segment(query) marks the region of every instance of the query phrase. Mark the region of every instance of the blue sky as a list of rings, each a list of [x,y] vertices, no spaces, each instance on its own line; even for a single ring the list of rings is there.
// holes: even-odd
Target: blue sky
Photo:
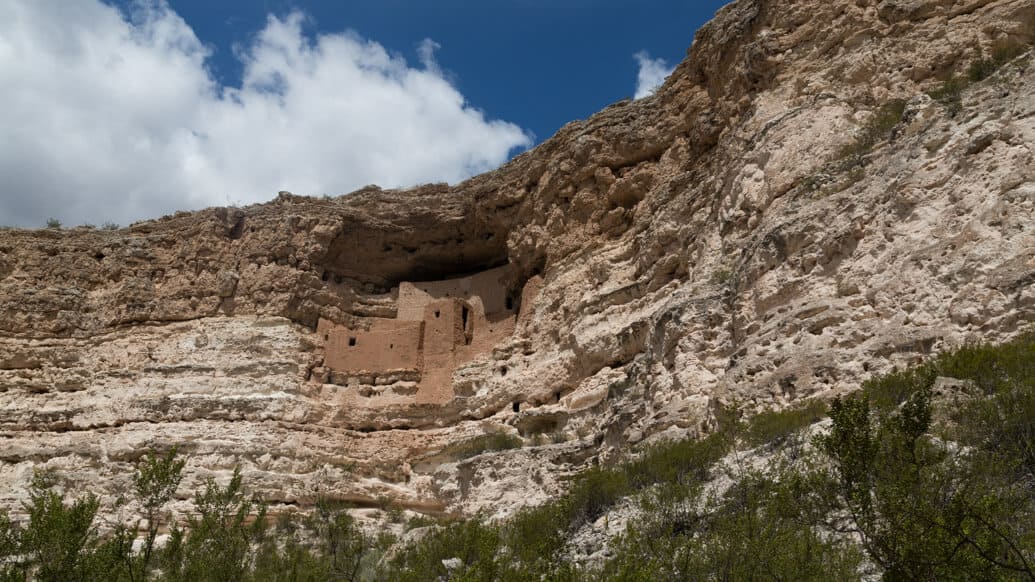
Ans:
[[[281,189],[307,195],[344,194],[370,183],[393,188],[431,182],[456,182],[500,165],[514,155],[548,138],[566,122],[583,118],[620,99],[642,94],[683,58],[696,30],[725,2],[650,0],[351,1],[262,0],[0,0],[0,127],[5,128],[0,155],[0,224],[37,227],[53,217],[68,225],[126,223],[179,210],[267,201]]]
[[[305,30],[310,34],[351,29],[416,63],[418,44],[427,37],[440,44],[436,57],[466,99],[495,118],[505,119],[533,132],[537,141],[544,141],[569,121],[584,118],[618,100],[633,96],[638,66],[633,54],[643,51],[672,65],[682,60],[696,30],[727,2],[719,0],[508,0],[348,0],[344,1],[230,0],[170,0],[170,6],[192,26],[201,40],[213,48],[212,66],[223,84],[239,84],[242,64],[234,56],[232,46],[248,44],[270,14],[285,15],[297,10],[306,14]]]

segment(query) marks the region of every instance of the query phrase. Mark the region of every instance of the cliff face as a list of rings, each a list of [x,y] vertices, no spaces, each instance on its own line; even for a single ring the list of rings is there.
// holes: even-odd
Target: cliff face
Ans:
[[[1004,339],[1035,320],[1035,72],[1029,47],[1035,37],[1034,0],[737,0],[701,29],[686,59],[653,98],[613,105],[496,170],[454,186],[432,185],[405,191],[364,190],[329,200],[282,194],[270,204],[182,213],[118,230],[0,230],[0,506],[17,510],[33,467],[57,468],[77,485],[113,495],[145,449],[179,444],[190,457],[183,493],[239,464],[252,488],[275,503],[304,505],[324,494],[373,504],[384,495],[414,509],[505,512],[556,493],[563,477],[592,462],[605,461],[645,440],[710,431],[718,404],[755,410],[851,390],[869,376],[971,338]],[[365,366],[342,355],[359,333],[412,351]],[[996,73],[946,96],[944,81],[989,55],[1008,55]],[[525,446],[463,459],[499,431],[521,436]],[[447,306],[451,324],[436,331],[434,305]]]

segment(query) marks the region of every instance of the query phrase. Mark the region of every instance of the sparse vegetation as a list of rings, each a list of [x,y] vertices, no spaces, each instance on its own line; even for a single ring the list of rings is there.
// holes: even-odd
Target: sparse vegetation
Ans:
[[[993,47],[989,56],[978,59],[971,64],[967,72],[967,79],[971,82],[979,82],[991,76],[1003,66],[1027,50],[1026,46],[1015,41],[1006,40],[998,43]]]
[[[902,99],[892,99],[877,109],[869,120],[860,130],[855,140],[841,149],[838,156],[841,159],[853,161],[853,166],[863,156],[868,153],[879,143],[888,139],[891,135],[892,131],[901,121],[906,105],[906,101]]]
[[[864,179],[866,175],[867,155],[879,144],[893,137],[895,128],[901,123],[908,102],[902,99],[892,99],[876,109],[868,120],[858,131],[854,139],[839,149],[833,159],[820,171],[802,179],[798,185],[801,190],[812,194],[819,199],[844,191]]]
[[[418,514],[410,516],[406,523],[406,529],[408,530],[439,525],[443,523],[442,521],[422,514]]]
[[[506,522],[491,524],[478,519],[454,523],[401,551],[389,570],[388,580],[431,580],[448,575],[442,560],[461,558],[462,566],[452,575],[464,580],[582,580],[564,553],[567,538],[577,528],[597,519],[621,499],[644,491],[660,483],[699,483],[705,476],[709,468],[727,452],[730,440],[726,434],[717,434],[698,440],[667,442],[649,447],[637,460],[610,468],[594,467],[583,472],[573,480],[566,495],[539,507],[522,510]]]
[[[60,494],[58,475],[38,472],[29,491],[28,523],[18,525],[0,513],[0,580],[504,580],[688,580],[719,579],[856,580],[880,576],[888,580],[1020,580],[1035,576],[1035,338],[1029,335],[1000,346],[970,345],[938,356],[921,365],[873,379],[854,394],[829,403],[830,429],[811,440],[790,438],[827,414],[827,404],[817,401],[740,420],[735,410],[717,410],[720,431],[705,438],[653,444],[625,463],[590,468],[572,479],[565,495],[496,523],[479,518],[450,522],[411,517],[406,528],[429,527],[417,540],[401,546],[390,535],[370,536],[359,529],[343,504],[320,501],[309,517],[283,516],[271,527],[263,503],[247,494],[239,470],[223,487],[211,481],[194,496],[195,513],[182,523],[163,522],[164,508],[176,490],[184,464],[173,451],[145,456],[135,473],[133,493],[142,513],[138,521],[102,536],[96,523],[99,501],[89,494],[69,502]],[[598,569],[580,570],[570,560],[568,542],[579,529],[608,516],[619,503],[635,516],[611,545],[610,556]],[[471,455],[521,444],[515,435],[493,434],[466,441],[454,453]],[[959,392],[951,409],[939,412],[938,377],[948,377]],[[168,524],[171,536],[163,547],[153,547],[157,530]],[[131,550],[138,531],[145,532],[138,551]],[[731,455],[737,445],[757,448]]]
[[[754,416],[744,432],[744,441],[751,446],[757,446],[769,444],[774,445],[782,444],[788,437],[825,417],[827,413],[827,403],[821,400],[809,400],[805,404],[791,407],[782,410],[762,412]]]
[[[765,473],[747,473],[724,493],[702,497],[701,487],[663,487],[643,502],[644,515],[641,523],[631,527],[617,540],[613,558],[607,562],[601,571],[585,579],[645,581],[652,580],[854,580],[863,557],[860,551],[844,541],[822,536],[807,522],[798,494],[807,484],[792,480],[775,480]]]
[[[62,228],[62,222],[55,218],[48,218],[46,222],[46,227],[50,229],[58,229]]]
[[[962,96],[965,89],[972,84],[982,81],[992,76],[1005,65],[1028,50],[1028,46],[1008,40],[995,44],[989,56],[980,58],[971,63],[967,70],[965,75],[954,75],[945,80],[940,86],[928,93],[930,97],[944,106],[950,115],[954,116],[962,111]]]
[[[798,187],[807,192],[815,192],[820,191],[823,186],[832,179],[830,175],[822,173],[817,173],[805,177],[800,180]]]
[[[507,433],[490,433],[472,438],[449,446],[443,449],[441,453],[446,456],[456,460],[467,459],[486,452],[507,450],[523,447],[523,441],[519,436]]]
[[[1035,577],[1035,494],[1030,452],[1035,450],[1035,339],[1029,336],[1002,346],[972,346],[946,353],[919,367],[873,380],[856,396],[837,399],[831,405],[832,430],[818,438],[810,454],[794,463],[775,458],[764,471],[743,470],[726,492],[706,495],[696,486],[662,487],[643,503],[643,520],[626,532],[599,578],[618,580],[685,579],[754,579],[853,580],[874,572],[885,579],[972,580],[976,579],[1017,580]],[[975,398],[952,414],[952,424],[936,427],[931,388],[939,374],[978,386],[986,396]],[[818,406],[809,412],[768,413],[755,417],[745,431],[750,442],[786,434],[822,412]]]
[[[961,77],[953,76],[944,81],[939,87],[927,93],[932,99],[941,104],[946,108],[950,115],[954,116],[962,111],[962,93],[967,84]]]
[[[882,142],[892,138],[896,126],[902,121],[907,103],[904,99],[893,99],[878,108],[858,133],[854,140],[840,149],[832,161],[823,172],[804,178],[801,183],[801,188],[822,198],[845,190],[865,178],[866,155]],[[964,75],[953,75],[943,81],[940,86],[928,92],[929,97],[944,106],[951,117],[959,114],[963,108],[963,92],[970,85],[990,77],[1005,65],[1028,50],[1029,46],[1013,41],[1002,41],[995,45],[988,56],[973,61]]]
[[[849,171],[842,178],[838,179],[819,190],[817,194],[817,198],[822,198],[842,192],[861,181],[866,177],[866,169],[861,165],[853,165]],[[857,158],[854,163],[862,164]]]
[[[711,282],[718,285],[723,285],[729,282],[732,278],[732,271],[728,268],[720,268],[712,273]]]
[[[117,223],[111,222],[104,222],[101,227],[102,230],[113,231],[117,230],[121,227]]]

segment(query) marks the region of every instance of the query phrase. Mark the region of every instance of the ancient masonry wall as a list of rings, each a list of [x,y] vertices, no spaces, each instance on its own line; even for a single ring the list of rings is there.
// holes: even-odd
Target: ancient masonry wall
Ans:
[[[452,375],[457,367],[489,351],[513,333],[518,315],[516,297],[509,292],[510,268],[505,266],[457,279],[421,283],[402,282],[398,288],[397,319],[363,318],[353,327],[340,326],[320,319],[317,330],[325,341],[324,365],[333,379],[360,378],[376,384],[379,373],[398,377],[419,377],[415,398],[416,402],[445,402],[453,398]],[[538,286],[536,278],[521,293],[522,306],[530,307]]]
[[[325,332],[325,365],[332,369],[342,371],[363,371],[373,373],[381,373],[391,371],[406,371],[419,372],[422,367],[421,357],[424,321],[404,321],[384,319],[371,319],[369,329],[352,329],[341,327],[330,329]]]

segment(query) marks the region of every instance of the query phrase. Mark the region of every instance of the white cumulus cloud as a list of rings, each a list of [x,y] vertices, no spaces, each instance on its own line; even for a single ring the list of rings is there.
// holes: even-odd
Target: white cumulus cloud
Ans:
[[[641,51],[633,55],[639,67],[635,92],[634,99],[640,99],[651,95],[664,81],[673,71],[674,67],[669,65],[665,60],[651,58],[649,54],[645,51]]]
[[[0,225],[40,226],[50,216],[69,224],[127,222],[180,209],[268,200],[280,189],[305,194],[339,194],[373,182],[389,188],[433,181],[455,182],[503,163],[516,148],[529,147],[532,138],[515,124],[490,119],[470,105],[446,78],[433,57],[437,44],[427,39],[418,48],[420,64],[415,67],[377,43],[350,32],[312,36],[303,32],[304,17],[297,13],[281,18],[271,16],[251,44],[236,51],[244,66],[241,86],[222,86],[206,66],[210,53],[186,22],[160,0],[141,0],[128,15],[97,0],[3,0],[0,4],[0,210]]]

